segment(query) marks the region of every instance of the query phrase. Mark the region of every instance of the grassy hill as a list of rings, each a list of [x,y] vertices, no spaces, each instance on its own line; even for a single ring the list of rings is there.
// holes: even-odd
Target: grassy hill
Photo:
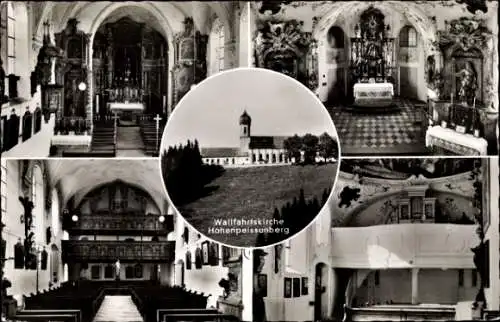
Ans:
[[[288,165],[280,166],[247,167],[239,168],[227,168],[223,175],[211,182],[207,187],[213,188],[213,192],[209,195],[183,206],[178,209],[189,223],[204,234],[218,241],[237,246],[254,246],[257,234],[234,235],[214,234],[209,234],[209,227],[219,228],[222,226],[214,226],[214,219],[271,219],[275,208],[279,209],[288,202],[292,202],[294,198],[298,198],[301,187],[304,191],[305,199],[307,200],[316,196],[320,200],[324,189],[331,189],[336,176],[337,164],[327,164],[325,165],[293,166]]]

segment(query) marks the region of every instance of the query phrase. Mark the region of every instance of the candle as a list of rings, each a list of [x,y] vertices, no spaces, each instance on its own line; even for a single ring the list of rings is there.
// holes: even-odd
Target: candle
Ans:
[[[99,114],[99,96],[100,95],[96,94],[96,113]]]
[[[166,104],[166,97],[167,96],[163,95],[163,106],[162,104],[163,110],[165,110]]]
[[[454,96],[452,92],[451,97],[451,103],[453,106],[453,96]]]
[[[474,97],[473,102],[473,108],[475,108],[476,97]]]

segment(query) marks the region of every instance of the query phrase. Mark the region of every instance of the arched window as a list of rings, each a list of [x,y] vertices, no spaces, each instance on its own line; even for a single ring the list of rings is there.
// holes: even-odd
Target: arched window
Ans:
[[[34,208],[32,213],[33,217],[33,222],[35,234],[35,238],[36,242],[40,244],[44,243],[44,235],[45,231],[44,224],[44,209],[43,181],[43,177],[41,168],[36,164],[33,169],[32,176],[32,200]]]
[[[15,45],[16,39],[15,26],[16,22],[15,17],[14,4],[12,1],[8,1],[2,8],[1,13],[1,50],[2,48],[1,55],[4,71],[8,74],[15,74],[15,60],[16,54]]]
[[[417,47],[417,33],[414,27],[410,26],[405,26],[401,29],[399,37],[399,46],[402,47]]]
[[[224,63],[225,41],[225,37],[224,26],[217,17],[212,24],[212,29],[210,35],[210,54],[211,60],[210,64],[211,68],[211,73],[214,74],[224,70]]]
[[[59,198],[56,189],[53,189],[52,192],[51,214],[51,221],[52,231],[54,236],[59,236],[60,229],[60,225],[59,210],[60,209],[59,202]]]

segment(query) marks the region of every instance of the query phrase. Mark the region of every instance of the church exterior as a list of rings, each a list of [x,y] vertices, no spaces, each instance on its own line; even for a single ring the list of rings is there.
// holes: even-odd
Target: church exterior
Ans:
[[[222,165],[226,167],[237,166],[260,165],[277,165],[290,164],[293,160],[288,157],[284,145],[284,141],[288,138],[285,136],[251,136],[251,128],[252,120],[246,111],[239,118],[240,132],[240,147],[206,148],[201,149],[202,160],[206,164],[211,164]]]

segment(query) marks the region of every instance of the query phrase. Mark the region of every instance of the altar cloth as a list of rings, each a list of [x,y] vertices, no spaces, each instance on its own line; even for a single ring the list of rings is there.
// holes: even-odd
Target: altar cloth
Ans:
[[[483,138],[479,138],[469,134],[463,134],[448,128],[444,128],[438,125],[438,126],[429,127],[426,133],[426,146],[431,147],[436,146],[451,151],[460,155],[487,155],[487,150],[488,142]]]
[[[115,102],[111,102],[113,103],[109,103],[109,109],[112,111],[143,111],[145,106],[141,103],[133,103]]]
[[[92,138],[90,135],[54,135],[51,139],[51,145],[58,146],[90,146]]]
[[[388,106],[393,103],[394,89],[392,83],[356,83],[354,86],[354,91],[355,105],[367,107],[377,107]]]

